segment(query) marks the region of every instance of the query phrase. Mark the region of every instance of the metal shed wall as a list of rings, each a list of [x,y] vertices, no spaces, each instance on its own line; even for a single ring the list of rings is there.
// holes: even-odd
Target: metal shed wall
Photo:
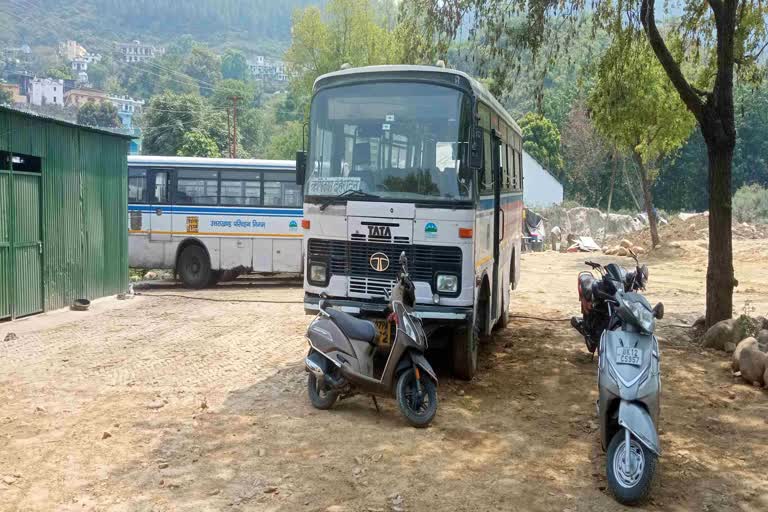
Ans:
[[[122,136],[0,108],[0,151],[41,157],[40,205],[42,248],[42,282],[44,311],[68,306],[77,298],[93,299],[125,291],[128,281],[127,246],[127,155],[128,139]],[[24,205],[15,204],[14,215],[25,215]],[[0,268],[0,278],[11,278],[3,273]]]

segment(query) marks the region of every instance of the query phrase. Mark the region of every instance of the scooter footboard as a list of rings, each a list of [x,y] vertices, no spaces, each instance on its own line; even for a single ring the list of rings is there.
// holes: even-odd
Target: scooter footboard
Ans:
[[[661,455],[660,445],[658,435],[652,418],[646,409],[640,405],[632,402],[622,401],[619,407],[619,425],[626,429],[650,450],[657,455]]]

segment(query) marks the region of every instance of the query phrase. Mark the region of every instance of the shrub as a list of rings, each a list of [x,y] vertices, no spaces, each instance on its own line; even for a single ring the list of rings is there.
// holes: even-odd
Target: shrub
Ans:
[[[733,211],[735,219],[740,222],[761,223],[768,224],[768,189],[764,188],[756,184],[744,186],[737,190],[733,198]]]

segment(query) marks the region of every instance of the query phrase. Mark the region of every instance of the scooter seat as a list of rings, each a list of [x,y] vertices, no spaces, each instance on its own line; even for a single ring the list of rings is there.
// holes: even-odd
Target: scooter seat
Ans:
[[[354,339],[367,342],[373,345],[377,335],[377,332],[372,322],[359,319],[351,315],[341,311],[330,309],[327,312],[331,318],[346,336]]]

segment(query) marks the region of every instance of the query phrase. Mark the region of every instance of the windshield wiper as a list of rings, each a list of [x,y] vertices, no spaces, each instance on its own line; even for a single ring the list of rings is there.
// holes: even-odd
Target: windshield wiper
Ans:
[[[372,198],[377,199],[381,197],[377,195],[356,189],[349,189],[336,196],[331,197],[327,199],[322,203],[320,207],[320,211],[324,211],[327,207],[337,199],[344,197],[359,197]]]

